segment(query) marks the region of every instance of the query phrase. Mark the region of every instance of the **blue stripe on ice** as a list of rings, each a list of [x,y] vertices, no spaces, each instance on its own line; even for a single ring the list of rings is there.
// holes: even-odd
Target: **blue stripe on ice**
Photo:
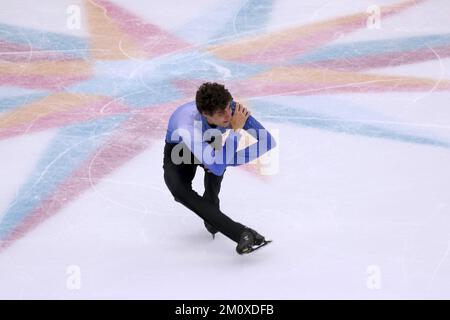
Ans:
[[[67,90],[72,93],[97,94],[113,97],[118,101],[132,107],[141,108],[166,103],[181,98],[182,96],[181,92],[168,81],[155,81],[143,80],[144,82],[134,79],[131,80],[115,78],[95,78],[76,85]]]
[[[291,62],[294,64],[299,64],[323,61],[331,60],[355,58],[396,52],[404,52],[436,47],[450,45],[450,34],[442,34],[436,35],[393,39],[370,41],[364,41],[345,44],[338,44],[326,46],[316,50],[308,54],[295,58]]]
[[[190,42],[206,44],[204,42],[213,43],[218,43],[235,38],[252,31],[259,33],[264,31],[264,27],[268,24],[273,7],[273,0],[242,0],[238,1],[224,1],[218,2],[218,5],[209,10],[205,13],[195,17],[189,22],[184,24],[175,31],[178,36]]]
[[[166,103],[181,98],[182,94],[171,83],[167,81],[162,82],[156,81],[149,82],[142,86],[133,88],[134,92],[129,92],[122,96],[121,100],[126,104],[132,107],[146,107]]]
[[[8,98],[27,95],[48,93],[47,91],[41,90],[29,89],[17,87],[13,86],[4,85],[0,86],[0,97],[3,98]]]
[[[282,97],[278,102],[267,100],[254,100],[253,104],[256,115],[264,120],[275,122],[290,123],[301,126],[312,127],[328,131],[344,133],[354,135],[358,135],[375,138],[381,138],[404,142],[447,148],[450,148],[450,143],[433,137],[425,132],[412,132],[413,129],[404,129],[395,124],[384,123],[374,124],[374,121],[395,121],[395,119],[389,119],[373,112],[365,111],[363,106],[352,105],[347,101],[324,97]],[[351,120],[356,118],[358,121]]]
[[[5,40],[9,42],[27,46],[31,46],[32,49],[50,50],[57,51],[63,51],[63,53],[71,57],[78,58],[88,58],[90,54],[90,48],[88,40],[83,38],[67,35],[15,26],[4,24],[0,24],[0,39]]]
[[[174,32],[177,36],[191,43],[198,43],[203,45],[217,34],[218,31],[224,28],[224,25],[234,17],[234,13],[240,8],[245,0],[229,0],[227,1],[219,1],[216,6],[215,6],[210,9],[195,16],[186,23],[177,28]]]
[[[160,64],[154,72],[157,74],[162,74],[167,78],[184,80],[185,79],[204,79],[208,80],[213,79],[223,79],[227,80],[234,79],[240,79],[243,77],[249,77],[259,72],[268,70],[269,68],[261,65],[240,63],[220,59],[212,54],[205,52],[194,52],[175,56]]]
[[[177,80],[194,79],[208,80],[213,79],[231,80],[244,78],[270,69],[260,65],[239,63],[230,61],[223,61],[208,53],[192,52],[193,53],[177,54],[149,61],[103,61],[95,63],[95,78],[71,86],[66,90],[73,93],[90,94],[97,94],[113,96],[133,107],[145,107],[169,102],[181,98],[185,94],[172,83]]]
[[[88,94],[108,96],[113,97],[117,97],[134,92],[139,84],[134,80],[129,80],[121,78],[106,76],[99,77],[97,76],[85,81],[81,82],[69,87],[66,91],[71,93]]]
[[[189,79],[206,79],[204,80],[219,79],[227,80],[234,79],[242,79],[242,77],[250,77],[257,73],[269,70],[269,68],[262,65],[239,63],[220,59],[212,54],[205,52],[193,52],[174,56],[164,61],[160,61],[159,65],[151,70],[154,71],[146,73],[154,79],[156,74],[163,75],[167,79],[171,80],[176,79],[182,80]],[[145,79],[146,75],[142,75],[141,80]]]
[[[239,35],[239,34],[252,32],[257,33],[262,33],[267,25],[269,21],[273,8],[273,0],[250,0],[245,2],[233,18],[229,22],[225,24],[223,29],[215,35],[216,38],[220,38]]]
[[[135,61],[131,60],[121,61],[97,61],[95,64],[95,73],[98,78],[107,78],[106,84],[115,79],[117,83],[128,86],[128,81],[134,81],[137,85],[140,83],[145,84],[149,81],[166,81],[169,79],[202,79],[219,78],[225,76],[224,72],[230,71],[233,78],[237,78],[241,76],[251,76],[258,72],[270,69],[262,65],[239,63],[221,60],[211,53],[199,51],[193,51],[191,52],[174,54],[144,61]],[[116,87],[116,82],[113,86]]]
[[[41,99],[48,95],[47,94],[41,93],[39,94],[35,94],[19,96],[6,98],[0,98],[0,113],[13,110],[14,109]]]
[[[54,139],[44,156],[40,160],[27,182],[22,187],[17,196],[4,215],[0,223],[0,240],[5,239],[13,229],[19,225],[42,201],[52,194],[65,179],[84,161],[103,143],[109,133],[117,127],[127,116],[114,116],[62,129]]]

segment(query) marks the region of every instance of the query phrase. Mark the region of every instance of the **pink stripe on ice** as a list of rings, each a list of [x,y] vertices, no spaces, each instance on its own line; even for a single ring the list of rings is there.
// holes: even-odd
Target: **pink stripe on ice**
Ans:
[[[432,90],[437,91],[450,91],[450,86],[448,83],[440,83],[437,81],[433,84],[410,84],[412,83],[403,84],[400,82],[389,81],[373,82],[370,81],[358,83],[331,83],[327,84],[291,83],[278,83],[262,82],[251,80],[253,81],[244,81],[228,85],[230,88],[237,95],[245,97],[279,95],[314,95],[319,94],[342,93],[380,92],[410,92],[419,91],[419,92]]]
[[[119,25],[120,29],[132,38],[137,46],[138,46],[148,53],[148,57],[153,57],[185,48],[189,46],[189,44],[156,26],[143,20],[127,10],[118,6],[107,0],[95,0],[96,3],[107,10],[107,16],[112,19]]]
[[[0,75],[0,85],[15,86],[26,88],[35,89],[62,90],[66,89],[66,87],[70,86],[82,81],[86,81],[92,77],[89,75],[72,77],[68,76],[58,76],[54,75],[44,76],[32,76],[10,75]]]
[[[47,129],[63,127],[69,125],[92,120],[109,116],[116,114],[122,114],[130,111],[129,107],[126,106],[117,102],[110,103],[110,99],[104,99],[104,100],[91,104],[80,106],[64,111],[50,114],[39,118],[35,121],[28,123],[6,128],[0,128],[0,140],[10,138],[19,135],[42,131]]]

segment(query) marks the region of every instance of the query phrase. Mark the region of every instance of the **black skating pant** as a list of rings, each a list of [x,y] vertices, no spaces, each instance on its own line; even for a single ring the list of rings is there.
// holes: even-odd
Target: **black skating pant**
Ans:
[[[165,183],[176,201],[179,202],[191,210],[216,229],[223,234],[234,241],[239,242],[240,235],[246,226],[234,221],[220,211],[219,204],[219,193],[223,176],[217,176],[205,170],[204,184],[205,190],[202,197],[192,189],[192,182],[196,173],[197,167],[202,165],[194,163],[194,157],[188,149],[184,148],[181,152],[189,152],[191,159],[190,164],[174,164],[171,159],[171,153],[173,148],[176,144],[166,142],[164,150],[164,157],[163,166]]]

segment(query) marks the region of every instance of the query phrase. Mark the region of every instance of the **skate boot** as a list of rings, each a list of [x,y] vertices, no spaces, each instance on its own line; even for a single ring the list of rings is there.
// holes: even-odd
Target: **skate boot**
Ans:
[[[250,253],[252,250],[254,243],[254,236],[252,232],[248,229],[246,229],[241,233],[239,241],[236,248],[237,253],[241,255],[243,254]]]
[[[236,250],[238,254],[247,254],[259,249],[259,248],[263,247],[272,242],[271,240],[266,240],[263,236],[259,234],[254,230],[246,227],[241,234]]]
[[[258,246],[262,245],[265,241],[265,237],[261,235],[254,230],[250,228],[246,228],[253,234],[254,240],[254,245]]]

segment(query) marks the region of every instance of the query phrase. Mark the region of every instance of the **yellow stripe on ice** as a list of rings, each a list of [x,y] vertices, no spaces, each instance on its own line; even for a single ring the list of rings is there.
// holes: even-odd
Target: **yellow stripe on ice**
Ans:
[[[438,80],[432,79],[411,77],[407,76],[381,75],[353,72],[344,72],[315,68],[289,67],[278,67],[267,72],[261,73],[247,80],[251,82],[252,80],[264,82],[277,83],[301,83],[318,85],[347,85],[376,84],[382,86],[394,87],[397,85],[411,86],[420,85],[425,86],[450,87],[450,80]]]
[[[89,95],[89,96],[66,93],[56,93],[40,100],[21,107],[17,109],[4,113],[0,115],[0,128],[6,128],[28,123],[32,123],[40,118],[56,113],[65,111],[77,108],[78,106],[96,102],[105,98],[101,96],[95,96]]]
[[[95,59],[112,60],[116,60],[134,58],[146,58],[146,53],[139,49],[136,43],[131,38],[121,31],[119,27],[107,14],[107,10],[102,7],[93,0],[86,0],[86,6],[90,35],[91,46],[92,50],[91,54]]]
[[[3,75],[26,76],[64,76],[73,77],[90,75],[92,72],[91,64],[83,60],[76,60],[74,61],[56,61],[34,62],[27,63],[19,62],[14,63],[8,62],[0,63],[0,74]]]

